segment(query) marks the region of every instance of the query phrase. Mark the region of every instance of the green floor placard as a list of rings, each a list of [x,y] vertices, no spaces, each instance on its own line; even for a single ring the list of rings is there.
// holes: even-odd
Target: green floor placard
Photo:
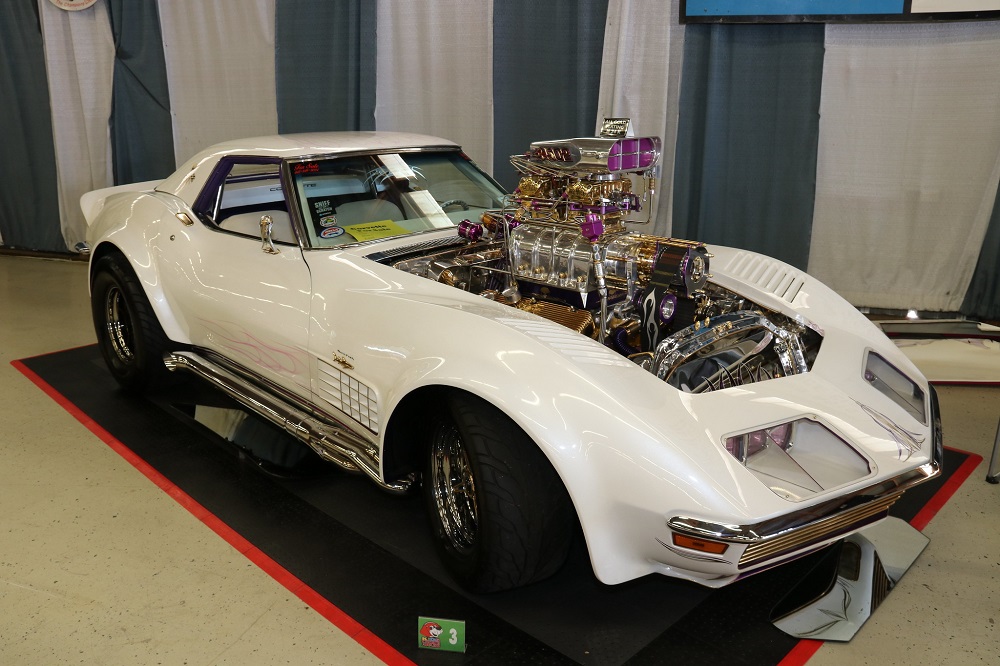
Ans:
[[[445,619],[425,617],[421,616],[418,620],[418,647],[443,651],[466,652],[465,622]]]

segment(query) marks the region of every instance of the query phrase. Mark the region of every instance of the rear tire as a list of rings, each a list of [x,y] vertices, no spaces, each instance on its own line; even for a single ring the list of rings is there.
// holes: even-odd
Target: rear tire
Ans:
[[[446,400],[444,414],[431,429],[427,466],[423,484],[427,506],[440,555],[450,573],[467,590],[482,593],[506,590],[541,580],[556,572],[566,559],[575,523],[572,505],[560,479],[540,449],[512,420],[488,403],[469,395],[453,394]]]
[[[170,375],[163,362],[163,356],[172,346],[159,323],[137,278],[125,258],[119,255],[109,255],[97,260],[91,291],[92,313],[100,351],[113,377],[126,390],[139,393],[151,391],[169,383]]]

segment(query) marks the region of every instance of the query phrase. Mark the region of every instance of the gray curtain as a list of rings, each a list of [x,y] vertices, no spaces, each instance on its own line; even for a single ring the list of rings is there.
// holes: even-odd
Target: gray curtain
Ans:
[[[509,155],[525,152],[531,141],[593,135],[597,111],[608,0],[548,0],[510,0],[494,3],[493,92],[496,111],[494,119],[494,177],[509,190],[517,183],[516,173],[509,161]]]
[[[961,307],[961,313],[974,319],[995,321],[1000,320],[1000,192],[998,192],[987,232],[980,250],[977,266]]]
[[[816,161],[824,47],[824,25],[688,25],[686,31],[674,179],[673,235],[762,252],[804,269],[807,265],[815,192]]]
[[[109,124],[115,185],[165,178],[175,170],[172,124],[165,62],[156,0],[108,0],[108,9],[116,49],[113,78],[112,110]]]
[[[4,246],[22,249],[67,252],[60,226],[54,147],[51,126],[50,101],[36,0],[6,0],[0,3],[0,125],[0,234]]]
[[[275,50],[277,106],[279,133],[339,130],[372,130],[375,126],[374,116],[376,83],[376,37],[377,3],[365,0],[277,0]]]

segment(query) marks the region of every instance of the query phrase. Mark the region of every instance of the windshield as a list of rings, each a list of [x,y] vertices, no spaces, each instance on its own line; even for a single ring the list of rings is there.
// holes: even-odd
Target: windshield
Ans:
[[[291,164],[291,169],[310,247],[329,247],[392,237],[457,226],[464,219],[478,219],[483,209],[500,207],[503,191],[458,151],[388,153],[316,160]]]

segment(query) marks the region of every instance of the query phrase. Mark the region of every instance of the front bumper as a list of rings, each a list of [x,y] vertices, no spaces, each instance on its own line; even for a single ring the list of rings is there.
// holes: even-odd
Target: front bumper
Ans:
[[[672,517],[667,523],[672,532],[694,539],[731,545],[733,553],[741,552],[735,564],[739,578],[746,575],[821,547],[886,517],[890,508],[907,489],[934,478],[941,473],[943,461],[943,440],[938,399],[933,387],[929,387],[933,435],[931,459],[928,463],[897,476],[813,506],[754,524],[744,525],[731,525],[709,522],[682,516]],[[695,560],[733,563],[729,558],[706,557],[704,553],[668,547],[672,552]]]

